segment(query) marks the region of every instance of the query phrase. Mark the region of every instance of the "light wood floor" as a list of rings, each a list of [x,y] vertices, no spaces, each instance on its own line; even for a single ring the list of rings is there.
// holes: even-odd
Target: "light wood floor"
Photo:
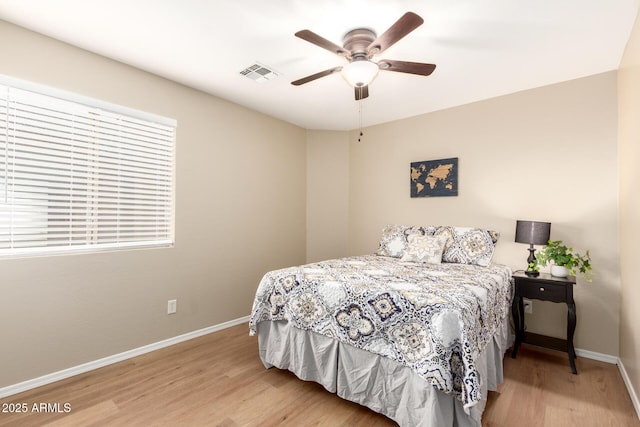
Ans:
[[[0,426],[222,426],[395,426],[392,421],[361,406],[342,400],[314,383],[300,381],[288,371],[264,368],[257,357],[257,337],[249,337],[247,324],[228,329],[17,395],[0,400],[5,409],[11,404],[27,403],[28,413],[0,413]],[[616,366],[582,358],[577,359],[578,376],[571,374],[565,354],[522,346],[516,360],[505,357],[505,381],[498,392],[491,392],[483,419],[483,426],[640,426],[620,375]],[[33,403],[58,404],[62,412],[66,403],[70,405],[69,413],[32,413]]]

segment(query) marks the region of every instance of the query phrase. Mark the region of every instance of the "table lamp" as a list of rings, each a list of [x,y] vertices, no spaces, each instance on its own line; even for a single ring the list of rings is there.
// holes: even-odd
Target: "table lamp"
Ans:
[[[530,244],[529,251],[529,256],[527,260],[527,268],[524,273],[529,276],[538,276],[539,272],[531,269],[531,263],[536,262],[534,245],[545,245],[549,242],[551,223],[545,222],[531,221],[517,220],[516,227],[515,242],[522,243],[526,243]]]

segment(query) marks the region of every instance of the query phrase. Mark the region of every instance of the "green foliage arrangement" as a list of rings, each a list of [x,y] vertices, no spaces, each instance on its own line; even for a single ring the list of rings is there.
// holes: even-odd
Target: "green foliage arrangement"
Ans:
[[[549,240],[547,246],[543,247],[536,255],[536,261],[530,264],[529,268],[538,271],[541,266],[545,266],[552,261],[555,265],[564,266],[568,269],[570,275],[575,275],[579,272],[583,278],[590,282],[592,278],[592,268],[590,255],[588,249],[583,256],[571,247],[567,247],[561,240]]]

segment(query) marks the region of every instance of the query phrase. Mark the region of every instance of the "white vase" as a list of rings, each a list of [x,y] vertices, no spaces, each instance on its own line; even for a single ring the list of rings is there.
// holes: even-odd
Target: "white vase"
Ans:
[[[566,266],[551,265],[551,275],[557,277],[566,277],[570,274]]]

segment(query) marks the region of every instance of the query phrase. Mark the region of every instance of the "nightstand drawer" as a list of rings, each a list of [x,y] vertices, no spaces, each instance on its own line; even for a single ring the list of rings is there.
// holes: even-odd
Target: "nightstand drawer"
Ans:
[[[556,302],[567,302],[567,286],[547,283],[519,281],[516,291],[519,296],[535,299]]]

